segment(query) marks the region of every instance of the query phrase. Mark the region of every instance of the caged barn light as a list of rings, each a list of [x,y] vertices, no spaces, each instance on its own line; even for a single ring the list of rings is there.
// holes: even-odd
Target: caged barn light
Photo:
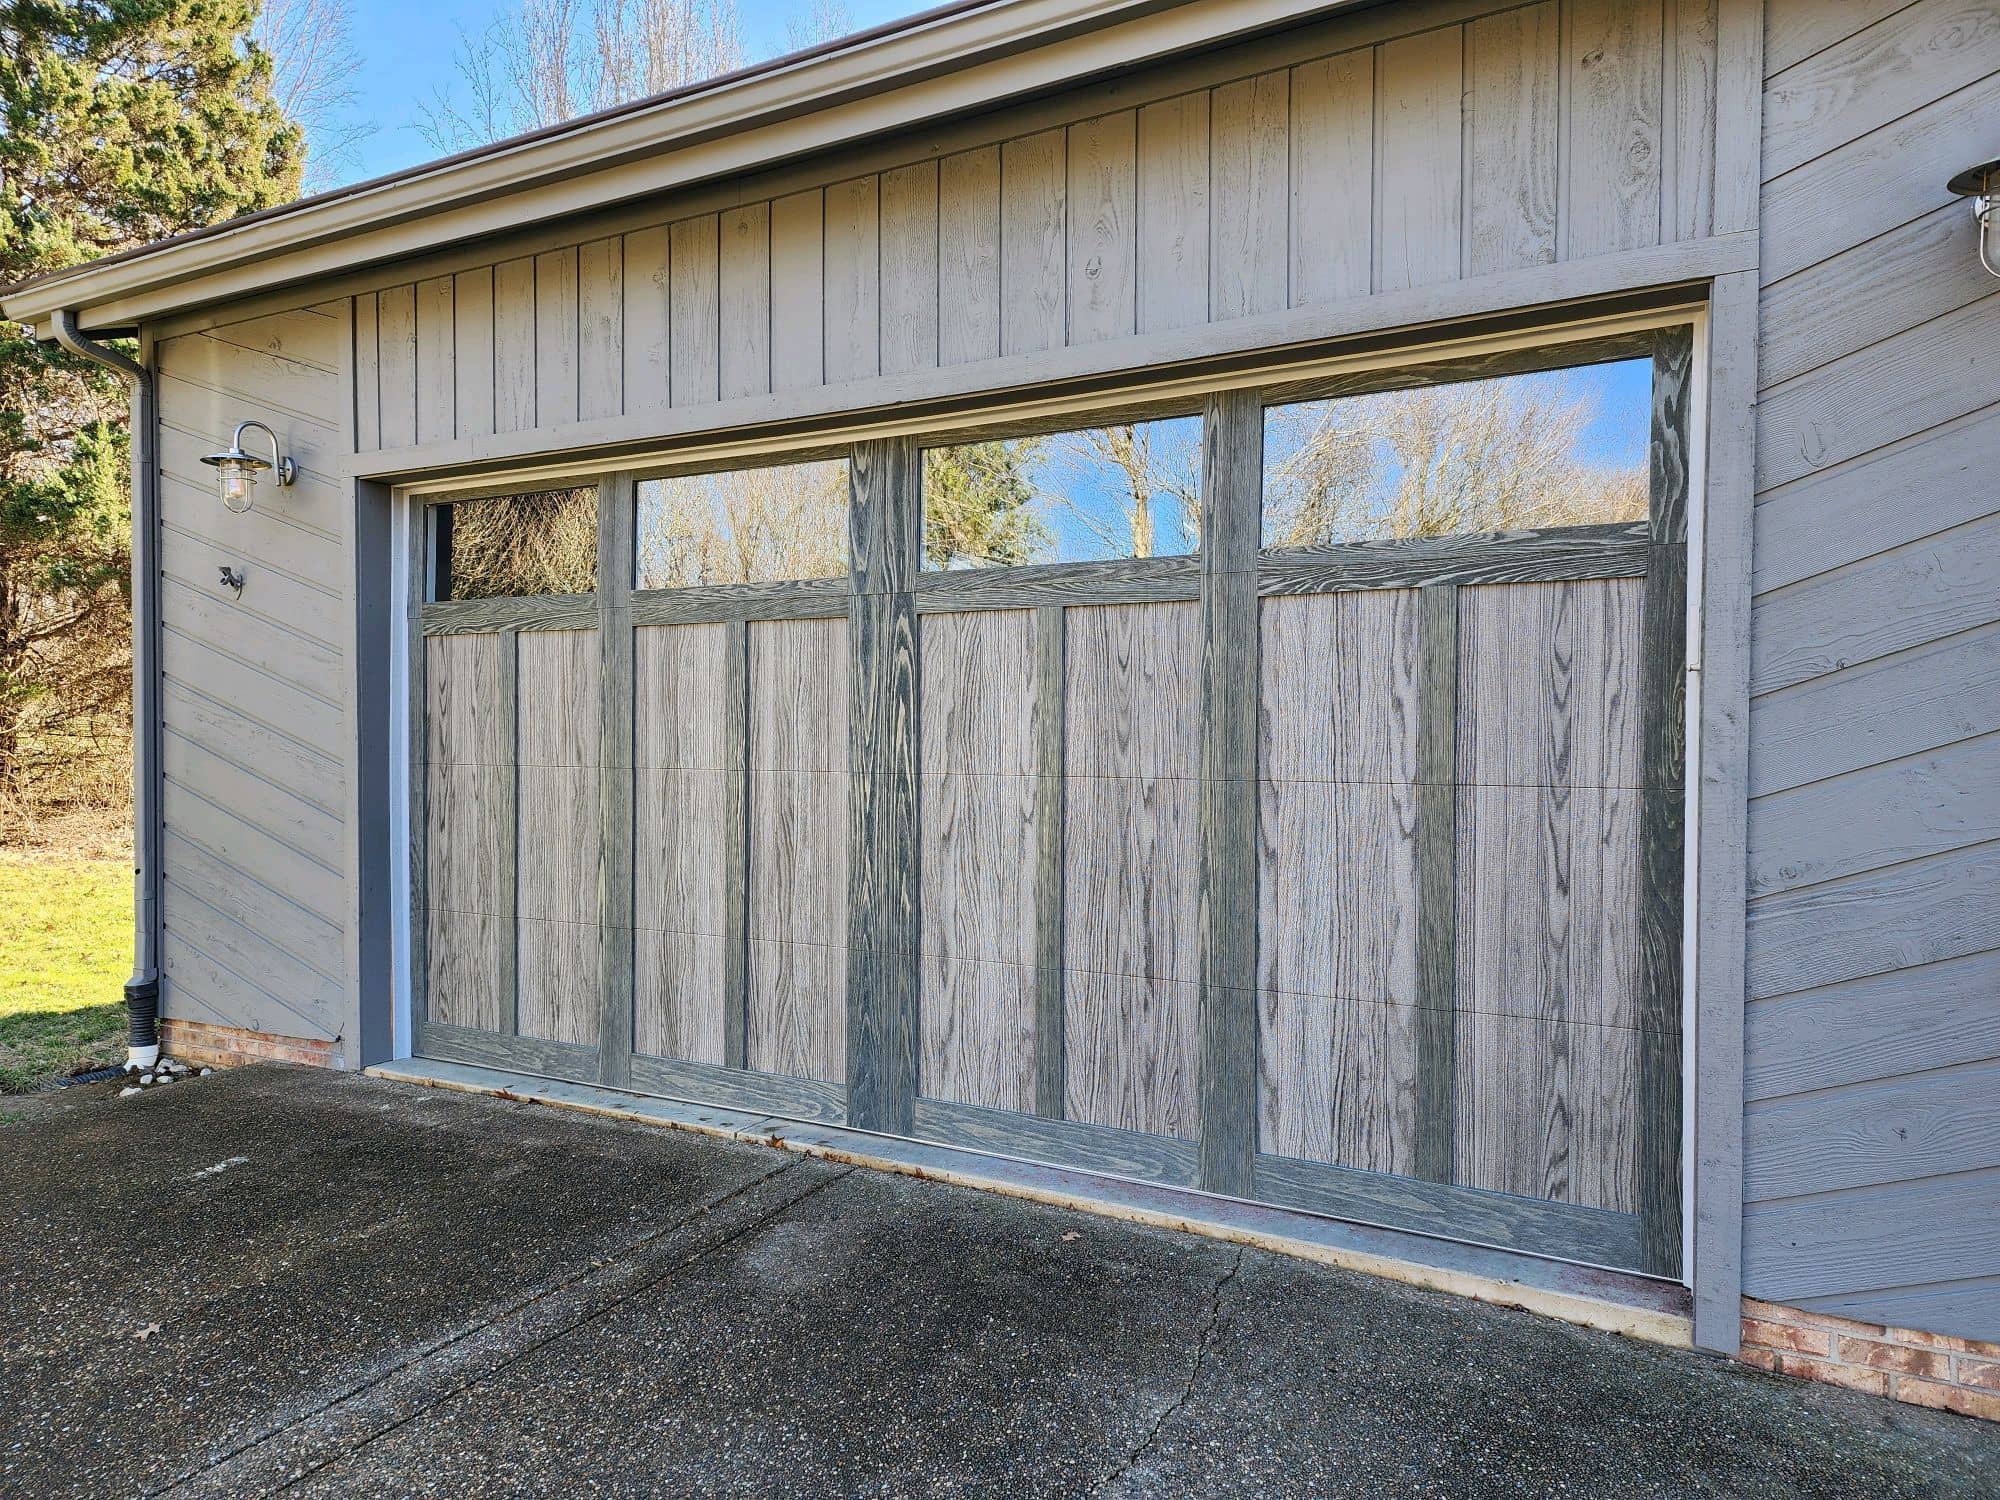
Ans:
[[[201,461],[218,469],[218,495],[231,512],[244,513],[252,508],[257,473],[264,470],[274,470],[278,487],[290,486],[296,478],[297,469],[293,459],[280,453],[276,434],[263,422],[247,419],[236,426],[229,450],[204,456]],[[244,450],[242,440],[244,433],[253,428],[263,433],[270,443],[271,457],[267,460]]]
[[[1982,266],[1991,274],[2000,277],[2000,263],[1989,249],[1988,240],[1993,231],[1995,218],[2000,215],[2000,158],[1968,169],[1952,178],[1948,184],[1948,191],[1970,200],[1977,227],[1979,256]]]

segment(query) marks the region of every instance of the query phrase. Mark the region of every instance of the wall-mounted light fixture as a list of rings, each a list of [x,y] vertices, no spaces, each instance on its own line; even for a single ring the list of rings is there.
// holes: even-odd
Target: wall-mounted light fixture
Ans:
[[[1949,181],[1948,190],[1970,200],[1978,230],[1978,252],[1982,266],[1991,274],[2000,277],[2000,265],[1988,246],[1996,217],[2000,217],[2000,160],[1993,160],[1960,173]]]
[[[247,420],[237,424],[228,450],[204,456],[201,461],[218,469],[218,493],[226,507],[233,512],[242,513],[252,509],[257,474],[264,470],[274,470],[278,487],[290,486],[296,478],[297,469],[293,459],[280,453],[276,433],[261,421]],[[251,428],[262,432],[270,443],[271,456],[268,460],[245,451],[242,444],[243,434]]]

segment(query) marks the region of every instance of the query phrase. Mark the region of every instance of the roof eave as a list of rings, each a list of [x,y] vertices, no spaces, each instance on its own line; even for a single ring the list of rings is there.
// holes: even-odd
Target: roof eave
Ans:
[[[505,223],[515,228],[662,191],[957,112],[973,110],[1108,68],[1132,65],[1356,4],[1350,0],[975,0],[716,80],[328,194],[199,230],[21,284],[0,295],[0,313],[23,323],[44,326],[58,309],[75,310],[84,329],[127,326],[167,312],[465,241]],[[811,119],[813,130],[784,127]]]

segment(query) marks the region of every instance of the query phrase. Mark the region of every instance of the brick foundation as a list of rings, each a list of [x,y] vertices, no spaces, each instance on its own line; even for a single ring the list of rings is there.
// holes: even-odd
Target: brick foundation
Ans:
[[[338,1064],[337,1042],[288,1036],[166,1017],[161,1023],[162,1052],[171,1057],[196,1066],[231,1067],[266,1060],[325,1067]]]
[[[1864,1323],[1747,1298],[1743,1302],[1741,1361],[1764,1369],[1993,1421],[2000,1421],[2000,1344]]]

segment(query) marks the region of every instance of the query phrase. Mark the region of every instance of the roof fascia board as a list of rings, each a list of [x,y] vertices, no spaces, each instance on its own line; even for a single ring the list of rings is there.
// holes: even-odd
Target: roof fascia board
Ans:
[[[58,308],[75,308],[85,329],[132,325],[190,305],[224,300],[541,221],[574,215],[956,114],[974,111],[1094,73],[1133,66],[1357,4],[1349,0],[1010,0],[764,73],[427,171],[389,180],[362,192],[315,202],[23,285],[0,300],[0,310],[17,321],[44,324]]]

